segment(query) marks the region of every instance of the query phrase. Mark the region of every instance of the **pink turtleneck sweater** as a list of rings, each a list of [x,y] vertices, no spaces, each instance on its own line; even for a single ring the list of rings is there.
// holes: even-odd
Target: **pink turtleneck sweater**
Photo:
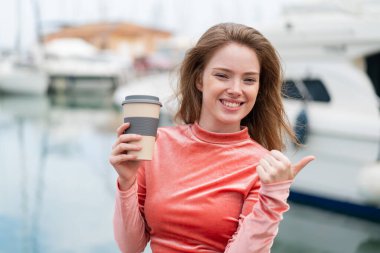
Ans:
[[[149,240],[153,253],[213,252],[260,253],[269,252],[275,238],[282,215],[289,208],[286,202],[289,192],[291,181],[272,184],[261,184],[256,169],[258,162],[268,151],[250,138],[246,127],[235,133],[224,134],[209,132],[195,124],[161,128],[158,132],[153,160],[143,162],[138,172],[137,182],[127,192],[117,189],[114,222],[115,239],[123,253],[133,253],[142,252]]]

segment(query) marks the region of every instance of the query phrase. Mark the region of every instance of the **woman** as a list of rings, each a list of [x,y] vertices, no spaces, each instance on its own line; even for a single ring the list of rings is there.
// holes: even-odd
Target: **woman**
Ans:
[[[278,56],[269,41],[255,29],[240,24],[224,23],[210,28],[186,55],[180,70],[178,99],[180,103],[176,118],[184,123],[177,126],[160,128],[157,135],[155,153],[152,161],[139,162],[127,151],[138,150],[142,147],[129,142],[139,140],[141,136],[123,133],[129,126],[129,122],[118,127],[118,139],[113,147],[110,162],[119,174],[114,221],[115,238],[122,252],[142,252],[150,239],[153,253],[162,252],[269,252],[284,212],[288,210],[287,199],[290,186],[296,174],[315,158],[309,155],[293,166],[287,157],[279,151],[283,149],[286,135],[295,141],[294,134],[287,123],[281,99],[281,69]]]

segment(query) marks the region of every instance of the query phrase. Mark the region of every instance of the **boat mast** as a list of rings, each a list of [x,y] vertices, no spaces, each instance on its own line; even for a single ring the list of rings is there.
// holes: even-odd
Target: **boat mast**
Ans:
[[[16,0],[16,29],[15,44],[15,48],[14,49],[17,54],[19,54],[21,50],[21,0]]]
[[[34,13],[35,21],[35,28],[36,32],[37,40],[38,45],[41,45],[43,41],[42,31],[41,18],[39,5],[39,1],[37,0],[31,0],[32,8]]]

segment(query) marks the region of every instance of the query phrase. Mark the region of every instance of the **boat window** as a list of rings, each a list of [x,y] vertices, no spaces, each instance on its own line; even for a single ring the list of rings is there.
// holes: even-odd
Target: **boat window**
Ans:
[[[380,77],[379,73],[380,67],[380,52],[367,56],[366,59],[367,73],[371,80],[377,95],[379,98],[380,100]]]
[[[307,90],[311,97],[312,102],[313,101],[322,102],[330,102],[331,98],[325,86],[320,79],[304,79],[303,82]]]
[[[304,98],[293,80],[286,80],[283,85],[282,88],[282,96],[287,99],[304,100]]]

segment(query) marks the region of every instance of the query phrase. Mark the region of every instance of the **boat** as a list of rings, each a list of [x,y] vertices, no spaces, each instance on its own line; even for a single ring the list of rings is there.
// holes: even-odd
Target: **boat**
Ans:
[[[41,55],[42,51],[39,50],[39,46],[36,46],[33,51],[26,53],[21,50],[21,37],[22,33],[21,28],[21,2],[16,0],[15,5],[17,16],[17,25],[15,43],[15,48],[13,51],[3,55],[0,59],[0,92],[16,94],[39,95],[45,94],[48,88],[48,77],[41,64]],[[33,3],[34,10],[36,8],[35,3]]]
[[[124,57],[119,57],[114,54],[100,51],[89,43],[79,38],[64,38],[60,39],[56,39],[44,45],[45,56],[44,61],[44,68],[48,74],[50,79],[50,85],[53,90],[56,89],[67,90],[73,88],[77,89],[96,90],[110,89],[113,90],[122,83],[126,82],[127,74],[131,67],[131,59]]]
[[[380,80],[373,77],[373,72],[380,71],[380,34],[377,28],[380,24],[377,17],[380,10],[378,5],[378,13],[372,12],[360,13],[361,8],[348,13],[341,8],[329,9],[317,1],[314,6],[308,5],[289,6],[288,11],[277,27],[267,28],[264,32],[277,48],[283,61],[286,80],[284,92],[284,98],[286,111],[299,139],[305,144],[299,149],[289,144],[287,154],[295,161],[307,154],[315,154],[318,159],[301,172],[291,187],[290,200],[375,221],[380,222],[380,189],[379,185],[380,175]]]
[[[285,108],[289,118],[304,146],[300,148],[288,145],[287,153],[291,160],[297,161],[303,156],[310,154],[315,154],[317,159],[301,172],[292,186],[292,193],[290,198],[302,202],[308,202],[337,209],[342,212],[348,213],[362,207],[366,209],[373,205],[380,207],[380,192],[371,181],[378,181],[380,176],[379,149],[380,145],[380,120],[379,105],[369,78],[361,71],[354,66],[346,62],[307,62],[288,63],[286,86],[289,92],[285,96]],[[363,213],[364,218],[372,218],[380,221],[380,209],[376,208],[372,210],[376,215],[369,215],[368,210]],[[373,176],[368,178],[368,172]],[[368,180],[363,181],[363,176]]]
[[[17,61],[18,57],[14,56],[15,57],[8,57],[4,59],[0,60],[0,92],[6,93],[19,94],[40,95],[45,94],[48,88],[48,77],[46,72],[39,65],[32,62],[25,62],[18,60]]]

